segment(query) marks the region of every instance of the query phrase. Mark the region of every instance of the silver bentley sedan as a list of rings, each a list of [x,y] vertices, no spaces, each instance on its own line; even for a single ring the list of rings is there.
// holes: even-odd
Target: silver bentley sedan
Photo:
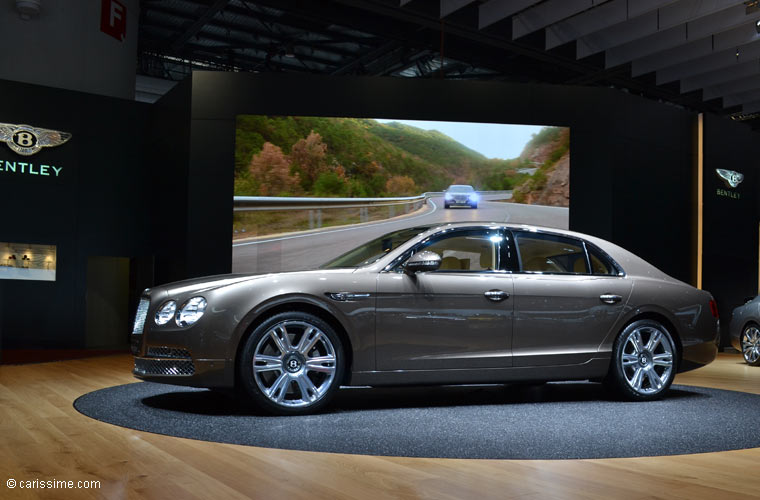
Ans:
[[[452,206],[467,206],[474,209],[477,209],[480,197],[473,187],[469,185],[450,185],[444,193],[444,208],[448,209]]]
[[[732,346],[741,352],[746,363],[752,366],[760,366],[760,296],[748,297],[743,305],[736,308],[733,311],[729,329]]]
[[[378,237],[311,271],[250,275],[225,275],[177,282],[146,290],[140,300],[132,336],[135,376],[145,380],[200,387],[240,390],[265,410],[283,415],[318,411],[344,385],[454,384],[586,380],[605,382],[625,398],[640,401],[660,397],[669,389],[675,374],[711,363],[717,353],[718,313],[712,295],[666,275],[634,254],[599,238],[568,231],[495,223],[459,223],[407,228]]]

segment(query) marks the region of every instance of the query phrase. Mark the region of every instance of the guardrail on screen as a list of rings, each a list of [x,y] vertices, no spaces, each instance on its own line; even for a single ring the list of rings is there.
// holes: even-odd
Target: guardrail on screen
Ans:
[[[426,192],[420,195],[408,197],[358,198],[287,197],[241,196],[234,196],[233,201],[234,212],[274,210],[309,210],[309,229],[322,227],[322,210],[340,208],[360,208],[360,221],[365,222],[369,220],[368,208],[385,206],[389,207],[389,218],[396,216],[396,207],[403,206],[402,213],[418,210],[430,197],[443,195],[443,192]],[[512,191],[479,191],[478,194],[494,194],[508,193]]]

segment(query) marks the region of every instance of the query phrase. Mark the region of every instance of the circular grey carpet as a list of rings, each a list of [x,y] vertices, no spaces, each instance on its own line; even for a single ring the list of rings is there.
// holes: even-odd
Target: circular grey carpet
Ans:
[[[206,390],[142,382],[102,389],[82,396],[73,403],[78,412],[101,421],[138,430],[200,440],[294,450],[392,456],[500,459],[570,459],[675,455],[760,447],[760,433],[754,432],[754,420],[760,412],[760,395],[688,386],[673,386],[667,399],[642,404],[612,400],[598,383],[551,383],[540,386],[492,385],[369,389],[365,388],[343,388],[325,413],[307,416],[276,417],[263,415],[253,408],[226,395]]]

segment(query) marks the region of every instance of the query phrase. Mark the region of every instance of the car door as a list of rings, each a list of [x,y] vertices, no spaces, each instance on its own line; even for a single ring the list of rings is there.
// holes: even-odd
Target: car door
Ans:
[[[519,272],[514,273],[514,301],[515,313],[513,337],[514,366],[570,365],[583,363],[597,356],[598,346],[617,322],[630,295],[632,284],[604,253],[579,239],[549,233],[522,231],[513,231]]]
[[[501,269],[502,255],[508,244],[501,229],[478,228],[474,229],[452,229],[444,231],[419,244],[409,255],[424,249],[438,253],[442,260],[440,269],[430,272],[421,272],[411,275],[404,272],[403,263],[396,268],[378,275],[376,312],[376,364],[378,370],[421,370],[507,367],[511,365],[512,295],[512,277]]]

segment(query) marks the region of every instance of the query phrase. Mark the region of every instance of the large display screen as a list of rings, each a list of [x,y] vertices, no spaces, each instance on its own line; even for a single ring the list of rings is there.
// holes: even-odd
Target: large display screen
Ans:
[[[0,279],[55,281],[56,277],[56,246],[35,244],[0,242]]]
[[[346,198],[404,197],[442,191],[452,184],[469,184],[481,193],[482,203],[469,213],[459,209],[444,210],[443,195],[434,193],[425,209],[413,204],[406,206],[330,209],[321,209],[317,206],[306,209],[256,210],[236,210],[233,217],[233,271],[251,272],[279,270],[294,265],[301,268],[314,266],[309,256],[296,263],[283,248],[301,232],[339,226],[349,232],[353,224],[407,219],[409,226],[423,221],[408,212],[436,212],[425,217],[423,222],[466,220],[495,220],[566,228],[569,208],[570,130],[564,127],[464,122],[291,116],[239,115],[237,119],[234,195],[241,196]],[[263,241],[279,240],[280,251],[262,252]],[[384,231],[389,226],[377,226],[376,233]],[[324,239],[314,236],[313,243]],[[322,252],[333,254],[340,249]]]

